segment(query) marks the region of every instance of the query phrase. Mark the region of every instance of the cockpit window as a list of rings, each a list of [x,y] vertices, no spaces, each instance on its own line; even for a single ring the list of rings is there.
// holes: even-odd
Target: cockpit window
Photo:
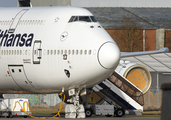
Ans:
[[[72,16],[69,21],[70,22],[78,21],[78,16]]]
[[[79,21],[91,22],[90,18],[88,17],[90,16],[79,16]]]
[[[87,22],[97,22],[97,21],[94,16],[72,16],[69,21],[70,22],[82,21]]]
[[[90,16],[90,17],[93,22],[97,22],[96,18],[94,16]]]
[[[70,22],[72,22],[75,18],[77,16],[72,16],[69,21]]]

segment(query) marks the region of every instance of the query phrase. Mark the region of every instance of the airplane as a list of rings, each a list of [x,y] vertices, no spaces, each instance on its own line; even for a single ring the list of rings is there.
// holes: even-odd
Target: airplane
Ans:
[[[6,8],[0,8],[0,69],[0,94],[11,93],[27,93],[31,94],[38,93],[46,94],[47,93],[58,93],[62,91],[68,91],[69,95],[78,99],[71,99],[76,107],[78,103],[80,94],[85,94],[85,90],[97,84],[110,77],[118,65],[120,60],[120,58],[130,56],[146,54],[151,54],[163,52],[168,52],[167,48],[157,51],[153,51],[134,53],[121,53],[116,43],[95,18],[93,14],[86,9],[82,8],[66,6],[68,7],[34,7]]]

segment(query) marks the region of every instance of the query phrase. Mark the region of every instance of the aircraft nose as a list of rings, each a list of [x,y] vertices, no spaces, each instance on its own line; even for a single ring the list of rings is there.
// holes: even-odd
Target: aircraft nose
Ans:
[[[107,42],[103,44],[100,48],[98,52],[98,58],[100,65],[106,69],[111,69],[116,68],[119,62],[120,58],[120,51],[118,47],[115,43],[111,42]]]

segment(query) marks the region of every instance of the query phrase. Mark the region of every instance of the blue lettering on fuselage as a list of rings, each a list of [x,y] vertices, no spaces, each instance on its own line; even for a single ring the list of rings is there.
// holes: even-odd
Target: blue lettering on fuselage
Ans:
[[[27,34],[28,33],[20,34],[21,33],[17,34],[10,34],[9,35],[8,30],[2,31],[0,29],[1,34],[0,32],[0,46],[5,47],[15,47],[13,46],[18,47],[23,47],[23,46],[27,47],[31,47],[34,35],[33,33]]]

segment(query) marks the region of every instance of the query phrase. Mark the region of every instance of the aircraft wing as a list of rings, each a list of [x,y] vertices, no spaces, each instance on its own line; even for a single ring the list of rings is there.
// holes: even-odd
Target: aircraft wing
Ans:
[[[121,54],[121,58],[128,57],[137,56],[146,55],[155,54],[168,52],[170,50],[166,47],[159,50],[151,51],[134,52],[122,52]]]

